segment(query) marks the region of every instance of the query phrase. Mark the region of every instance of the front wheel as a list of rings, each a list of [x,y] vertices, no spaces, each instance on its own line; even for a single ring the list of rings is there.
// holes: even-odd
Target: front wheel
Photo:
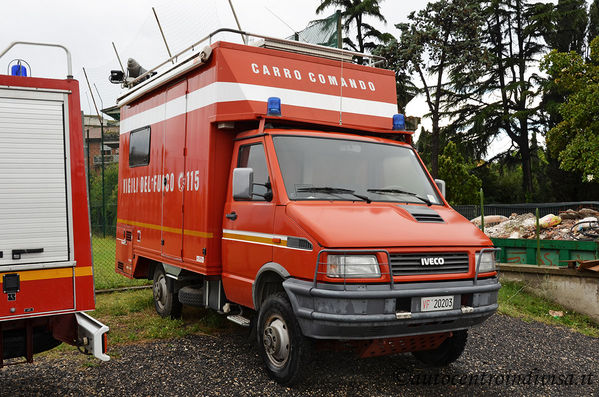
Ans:
[[[294,314],[290,303],[286,295],[280,292],[269,296],[261,306],[257,322],[257,335],[260,354],[266,366],[269,376],[280,384],[289,386],[297,382],[301,379],[309,357],[310,343],[303,335]]]
[[[160,266],[154,271],[153,284],[153,294],[156,312],[163,318],[170,317],[173,319],[180,318],[182,309],[182,306],[172,288],[172,283],[169,283],[167,279],[163,268]]]
[[[458,331],[454,331],[452,337],[448,338],[437,348],[433,350],[429,350],[412,352],[413,356],[424,364],[435,367],[441,367],[449,365],[458,359],[461,355],[464,352],[467,340],[467,330],[462,330]]]

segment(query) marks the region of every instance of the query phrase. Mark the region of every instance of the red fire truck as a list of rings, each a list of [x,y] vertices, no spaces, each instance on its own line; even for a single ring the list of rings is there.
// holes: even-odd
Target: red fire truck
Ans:
[[[205,38],[212,43],[199,52],[201,42],[146,73],[131,59],[129,75],[113,70],[112,79],[128,88],[118,99],[121,115],[116,271],[128,277],[152,279],[156,311],[163,316],[180,316],[182,303],[213,308],[238,324],[256,327],[258,346],[269,374],[280,383],[291,384],[299,379],[314,340],[342,340],[358,349],[362,357],[408,351],[427,364],[443,366],[457,359],[464,350],[468,328],[481,323],[496,311],[499,286],[492,241],[451,208],[411,145],[411,136],[397,110],[394,72],[373,66],[379,59],[368,55],[237,32],[257,39],[250,46],[211,40],[217,32]],[[370,67],[351,62],[354,58],[371,59]]]
[[[70,52],[61,45],[24,42],[14,42],[0,54],[0,58],[17,44],[56,47],[66,50],[68,73],[66,80],[30,77],[31,69],[19,60],[9,68],[10,75],[0,75],[0,366],[5,364],[4,360],[25,357],[27,362],[32,362],[34,354],[53,348],[62,342],[74,345],[104,361],[110,359],[106,354],[106,334],[109,328],[83,312],[93,310],[95,304],[89,217],[78,82],[72,77]]]

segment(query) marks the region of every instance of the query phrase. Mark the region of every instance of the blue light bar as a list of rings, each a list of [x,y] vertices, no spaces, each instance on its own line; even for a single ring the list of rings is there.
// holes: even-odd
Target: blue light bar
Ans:
[[[406,127],[405,122],[405,118],[403,114],[395,114],[393,117],[393,130],[405,130]]]
[[[12,76],[16,76],[27,77],[27,68],[24,66],[20,64],[16,64],[11,67],[11,74]]]
[[[276,97],[269,97],[267,103],[267,115],[270,116],[281,116],[281,102],[280,98]]]

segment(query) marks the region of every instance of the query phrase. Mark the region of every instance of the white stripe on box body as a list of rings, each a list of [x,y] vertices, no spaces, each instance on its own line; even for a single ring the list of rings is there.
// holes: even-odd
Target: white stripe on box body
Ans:
[[[257,101],[266,102],[269,97],[280,97],[283,105],[288,105],[334,111],[339,111],[341,105],[344,113],[352,113],[370,116],[385,117],[391,118],[397,111],[397,104],[384,102],[360,99],[296,90],[250,84],[226,82],[216,82],[155,107],[121,120],[120,128],[121,134],[184,114],[216,103],[240,101]]]

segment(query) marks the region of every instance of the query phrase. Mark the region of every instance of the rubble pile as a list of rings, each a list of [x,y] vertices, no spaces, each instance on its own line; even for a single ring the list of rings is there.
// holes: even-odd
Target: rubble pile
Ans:
[[[584,208],[577,211],[571,209],[559,213],[559,215],[549,214],[539,219],[540,229],[540,239],[547,240],[585,240],[596,239],[599,235],[599,211],[587,208]],[[489,237],[498,238],[529,239],[536,239],[536,218],[532,213],[528,213],[519,215],[514,213],[509,218],[502,216],[485,216],[485,232]],[[470,220],[475,225],[480,227],[481,222],[480,217]]]

